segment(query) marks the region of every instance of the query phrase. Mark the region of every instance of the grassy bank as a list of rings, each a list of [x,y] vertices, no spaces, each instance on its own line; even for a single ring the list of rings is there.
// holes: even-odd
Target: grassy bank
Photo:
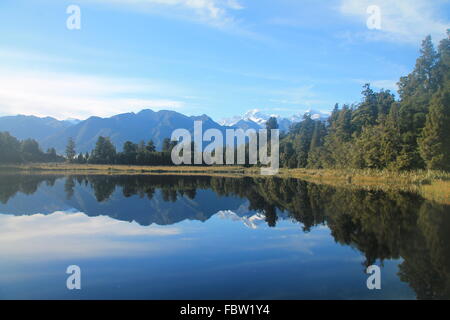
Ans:
[[[238,176],[256,174],[260,170],[253,168],[246,168],[238,166],[151,166],[129,165],[108,165],[86,164],[51,163],[34,164],[12,165],[0,165],[0,172],[12,172],[17,171],[31,173],[35,172],[44,173],[80,174],[124,174],[131,175],[172,174],[195,175],[229,175]]]
[[[424,198],[442,203],[450,204],[450,172],[432,171],[426,171],[396,172],[384,170],[356,170],[304,169],[280,169],[278,176],[284,178],[296,178],[315,183],[331,185],[338,187],[353,188],[360,188],[368,190],[397,190],[415,192],[421,194]],[[171,174],[225,176],[236,177],[249,176],[268,177],[261,176],[259,168],[248,168],[237,166],[143,166],[121,165],[107,165],[51,163],[43,164],[9,165],[0,166],[0,170],[4,172],[11,172],[18,171],[31,173],[35,172],[45,173],[80,174],[115,174],[140,175]]]
[[[450,204],[450,172],[418,170],[419,171],[407,171],[399,172],[384,170],[364,170],[352,169],[342,170],[320,169],[280,169],[280,176],[297,178],[316,183],[331,185],[339,187],[353,187],[362,188],[368,190],[399,190],[420,193],[424,198],[442,203]]]

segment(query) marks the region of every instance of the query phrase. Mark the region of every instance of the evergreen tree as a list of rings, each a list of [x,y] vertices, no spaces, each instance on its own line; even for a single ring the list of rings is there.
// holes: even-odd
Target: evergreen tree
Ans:
[[[7,132],[0,132],[0,163],[20,163],[25,161],[28,162],[52,162],[61,161],[62,157],[58,156],[54,148],[50,148],[44,153],[40,148],[38,142],[33,139],[28,139],[21,141],[12,136]]]
[[[421,56],[416,61],[415,69],[406,77],[401,77],[399,83],[399,93],[402,100],[414,97],[419,98],[418,95],[422,94],[431,93],[435,91],[437,87],[437,75],[435,67],[438,60],[438,55],[431,40],[431,36],[427,36],[422,43],[421,50],[420,49]]]
[[[124,144],[123,149],[123,162],[126,164],[136,164],[136,160],[138,151],[138,145],[135,144],[130,141],[126,141]]]
[[[59,161],[58,160],[58,156],[56,152],[55,148],[49,148],[46,153],[45,155],[46,157],[46,161],[53,162]]]
[[[81,153],[77,156],[76,161],[76,162],[80,164],[84,164],[85,163],[85,159],[83,154]]]
[[[392,107],[395,102],[395,96],[388,90],[383,90],[383,88],[380,92],[376,93],[375,94],[376,98],[377,116],[377,122],[379,123],[385,119],[389,114]]]
[[[170,151],[171,147],[170,148],[171,144],[171,140],[169,138],[165,138],[163,141],[162,146],[162,150],[163,152],[167,152]]]
[[[351,160],[351,152],[353,149],[351,138],[352,138],[353,128],[351,121],[352,117],[352,110],[349,106],[345,105],[340,110],[336,110],[332,113],[333,118],[330,122],[328,134],[324,140],[324,149],[321,154],[322,156],[322,162],[325,167],[338,168],[344,168],[349,167]]]
[[[115,162],[116,154],[116,150],[115,146],[111,143],[110,139],[106,137],[99,136],[98,141],[97,139],[96,145],[89,160],[93,163],[106,164],[112,164]]]
[[[21,144],[19,140],[12,136],[7,132],[0,132],[0,163],[18,163],[23,162],[23,159],[20,148],[21,148]]]
[[[431,99],[438,87],[439,77],[439,73],[437,68],[438,62],[438,55],[435,50],[430,35],[422,42],[421,55],[416,62],[415,69],[407,76],[401,78],[398,84],[401,101],[400,100],[399,120],[402,136],[402,143],[401,160],[404,164],[405,168],[412,169],[424,167],[424,163],[419,153],[417,141],[425,124],[427,114]]]
[[[21,147],[22,156],[25,161],[34,162],[38,162],[43,161],[45,160],[45,156],[43,152],[40,149],[39,145],[37,141],[33,139],[27,139],[23,141],[22,140]]]
[[[323,143],[324,145],[324,139],[327,133],[325,125],[320,120],[315,122],[314,130],[312,135],[310,147],[308,155],[308,162],[307,166],[310,168],[322,168],[323,164],[321,163],[321,159],[324,152]]]
[[[69,162],[73,162],[74,159],[76,155],[75,144],[74,140],[71,138],[69,138],[66,148],[66,157]]]
[[[377,97],[373,90],[370,88],[370,84],[365,84],[362,93],[363,97],[363,101],[358,107],[352,114],[352,124],[356,132],[359,134],[364,126],[375,125],[377,118],[378,114]]]
[[[275,117],[271,117],[267,120],[266,125],[266,129],[269,130],[273,129],[277,129],[279,128],[277,120]]]
[[[402,148],[401,142],[401,137],[400,128],[398,124],[399,110],[398,103],[394,103],[391,108],[386,120],[383,120],[381,126],[382,126],[381,139],[382,146],[381,147],[381,161],[386,168],[395,170],[404,169],[403,165],[398,158]]]
[[[444,90],[439,91],[433,98],[430,106],[430,110],[426,120],[426,123],[419,140],[420,153],[425,162],[428,169],[450,170],[450,86]]]
[[[437,69],[438,85],[439,89],[442,89],[450,83],[450,28],[447,31],[447,38],[442,40],[439,45],[438,52],[439,60],[437,65]]]
[[[331,126],[337,119],[339,115],[339,104],[337,103],[335,104],[330,116],[327,121],[329,126]]]
[[[326,128],[324,124],[320,121],[315,121],[314,128],[311,140],[310,149],[309,151],[311,152],[315,149],[322,146],[323,144],[323,138],[325,137],[326,133]]]
[[[149,140],[146,146],[146,150],[149,152],[155,152],[156,150],[155,144],[154,144],[153,140]]]
[[[352,119],[352,110],[349,106],[345,105],[344,105],[342,109],[340,111],[334,127],[334,132],[340,141],[341,140],[342,142],[346,142],[350,140],[353,132]]]
[[[293,141],[293,145],[296,159],[297,159],[297,167],[306,167],[308,162],[308,155],[310,150],[313,133],[315,125],[315,121],[311,119],[310,115],[305,115],[303,121],[299,123],[294,126],[292,131],[294,135]]]

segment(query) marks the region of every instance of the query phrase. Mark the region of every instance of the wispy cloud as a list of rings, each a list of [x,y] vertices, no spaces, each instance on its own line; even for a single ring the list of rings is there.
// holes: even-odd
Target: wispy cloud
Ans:
[[[13,48],[0,47],[0,58],[4,61],[26,61],[30,62],[59,63],[69,63],[78,62],[75,60],[70,58],[34,52],[27,52]]]
[[[276,90],[271,93],[276,97],[269,100],[272,102],[283,105],[289,105],[301,107],[306,107],[310,108],[314,106],[321,105],[328,102],[320,98],[318,94],[314,91],[314,85],[306,85],[303,86],[288,88],[280,90]]]
[[[442,15],[442,6],[450,4],[448,0],[394,0],[342,0],[338,9],[342,15],[354,17],[360,21],[362,26],[366,26],[365,22],[369,16],[366,9],[371,5],[376,5],[380,7],[381,11],[381,30],[368,30],[363,32],[351,33],[346,33],[345,37],[363,38],[366,40],[403,42],[416,44],[427,35],[430,34],[437,40],[445,37],[446,29],[450,28],[450,23],[447,16]]]
[[[173,94],[179,90],[171,86],[146,79],[113,78],[48,72],[25,72],[9,70],[0,70],[0,109],[2,114],[30,114],[40,116],[52,116],[59,119],[74,118],[79,118],[83,119],[93,115],[100,116],[109,116],[124,112],[138,111],[145,108],[160,109],[177,109],[184,106],[184,101],[160,96],[165,93]]]
[[[244,23],[242,18],[236,13],[245,9],[239,0],[77,0],[81,3],[99,3],[116,7],[125,10],[131,10],[143,14],[158,15],[164,17],[187,21],[205,25],[215,28],[223,32],[234,35],[273,45],[279,45],[280,42],[266,34],[253,31],[249,26]]]
[[[220,27],[234,23],[234,18],[230,15],[230,11],[240,10],[244,8],[237,0],[83,0],[86,2],[95,2],[118,5],[124,5],[131,9],[137,9],[143,12],[153,12],[161,13],[162,9],[166,15],[170,15],[209,24]]]
[[[130,223],[116,220],[106,216],[89,217],[82,213],[74,213],[56,212],[49,215],[36,214],[29,216],[20,216],[0,215],[0,257],[4,257],[23,259],[57,259],[62,257],[123,256],[135,255],[143,253],[160,252],[161,246],[154,245],[154,237],[158,237],[159,242],[163,239],[182,234],[182,229],[171,227],[163,227],[155,226],[143,227],[134,222]],[[132,241],[139,237],[140,241]]]

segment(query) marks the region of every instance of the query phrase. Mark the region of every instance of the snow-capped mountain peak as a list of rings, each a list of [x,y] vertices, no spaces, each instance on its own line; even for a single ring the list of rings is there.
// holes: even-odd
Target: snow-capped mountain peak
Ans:
[[[234,116],[230,118],[225,118],[218,121],[219,124],[223,126],[232,126],[238,122],[242,120],[243,120],[241,116]]]
[[[258,109],[253,109],[248,111],[243,115],[242,119],[247,121],[249,120],[254,122],[260,125],[264,125],[266,122],[270,117],[262,112]]]
[[[276,114],[268,115],[264,113],[259,109],[251,109],[242,116],[236,116],[219,121],[220,124],[224,126],[236,126],[245,130],[249,128],[264,128],[267,121],[271,116],[277,118],[280,130],[283,131],[287,131],[292,124],[300,122],[304,120],[304,115],[309,115],[313,120],[324,121],[329,117],[330,113],[310,109],[303,113],[295,114],[289,117],[282,117]]]
[[[304,118],[305,115],[309,115],[313,120],[318,120],[323,121],[327,120],[331,113],[310,109],[303,113],[299,113],[294,115],[289,118],[292,122],[301,122]]]

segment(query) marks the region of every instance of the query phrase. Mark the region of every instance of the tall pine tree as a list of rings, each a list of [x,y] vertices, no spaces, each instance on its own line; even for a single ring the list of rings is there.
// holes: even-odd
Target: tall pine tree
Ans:
[[[401,152],[401,160],[405,169],[410,169],[421,168],[425,165],[419,153],[417,141],[425,124],[427,114],[431,99],[438,87],[439,78],[437,70],[438,56],[433,44],[430,36],[427,36],[422,43],[421,51],[421,55],[416,61],[415,69],[407,76],[400,79],[399,84],[399,92],[401,100],[399,114],[399,120],[402,136],[402,142],[403,148]]]
[[[446,170],[450,170],[450,88],[447,88],[436,93],[432,100],[424,129],[419,140],[419,145],[420,153],[425,162],[428,169]]]
[[[66,148],[66,157],[69,162],[73,162],[76,155],[75,144],[74,140],[71,138],[69,138]]]

